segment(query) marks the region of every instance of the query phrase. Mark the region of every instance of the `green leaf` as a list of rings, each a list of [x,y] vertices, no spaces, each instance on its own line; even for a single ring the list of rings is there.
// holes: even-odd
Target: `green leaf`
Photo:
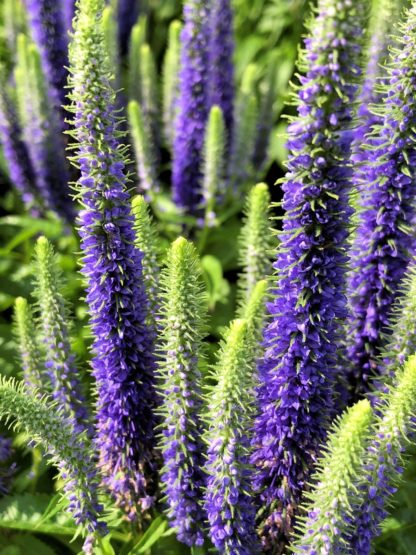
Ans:
[[[65,515],[61,514],[50,514],[48,519],[44,520],[44,515],[50,506],[52,496],[40,494],[35,495],[26,493],[21,495],[7,496],[0,500],[0,527],[4,528],[37,532],[49,534],[64,535],[74,535],[76,531],[76,525]]]
[[[146,553],[159,539],[165,536],[168,526],[168,521],[162,516],[160,516],[155,519],[139,541],[130,551],[127,555],[138,555]]]
[[[113,546],[111,544],[111,537],[110,535],[103,538],[100,538],[99,544],[95,549],[95,554],[98,555],[116,555],[116,551],[115,553]]]
[[[22,243],[38,234],[42,233],[43,234],[50,238],[58,238],[62,233],[62,224],[57,220],[35,219],[28,216],[8,216],[0,219],[0,226],[11,226],[22,227],[21,231],[17,232],[7,244],[0,250],[0,255],[5,256]]]
[[[11,538],[9,537],[0,540],[1,547],[3,547],[0,551],[0,555],[56,555],[56,551],[54,550],[48,545],[39,539],[31,535],[19,534]]]
[[[207,255],[202,258],[201,262],[207,287],[208,297],[208,301],[210,309],[213,310],[217,302],[222,303],[227,302],[227,299],[230,292],[230,286],[227,280],[223,279],[223,272],[221,262],[215,257],[211,255]]]

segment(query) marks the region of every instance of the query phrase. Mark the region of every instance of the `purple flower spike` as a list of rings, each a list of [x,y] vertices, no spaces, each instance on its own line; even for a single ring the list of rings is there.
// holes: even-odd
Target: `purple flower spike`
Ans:
[[[31,30],[33,38],[37,45],[41,54],[42,65],[44,73],[52,87],[51,96],[60,105],[65,105],[67,102],[66,98],[67,92],[65,88],[67,81],[68,51],[68,37],[63,16],[63,8],[61,0],[25,0],[27,8]]]
[[[383,95],[376,85],[382,80],[386,81],[387,73],[384,67],[385,62],[388,56],[388,50],[393,42],[391,32],[399,10],[398,4],[389,0],[380,0],[374,9],[378,12],[374,15],[370,30],[372,31],[367,55],[368,59],[362,86],[359,96],[358,114],[360,123],[354,133],[354,140],[355,144],[353,148],[355,157],[357,155],[366,156],[366,151],[362,150],[362,143],[365,137],[371,130],[373,125],[378,124],[382,122],[382,118],[378,117],[371,108],[371,105],[382,103]]]
[[[21,138],[21,131],[15,109],[11,100],[4,86],[4,75],[1,75],[0,84],[0,139],[3,149],[8,167],[10,179],[13,184],[20,193],[23,201],[28,208],[33,208],[35,201],[34,176],[34,170],[25,144]]]
[[[252,422],[255,378],[256,338],[252,333],[253,319],[248,320],[234,320],[226,331],[212,375],[215,385],[210,392],[206,414],[207,429],[205,433],[207,452],[205,467],[207,474],[207,483],[205,497],[205,507],[208,519],[210,539],[221,555],[258,555],[260,548],[255,526],[255,501],[251,491],[250,480],[253,470],[249,462],[250,454],[250,442],[248,434],[252,427]]]
[[[68,327],[69,313],[64,297],[61,291],[62,275],[56,259],[53,247],[45,237],[40,237],[36,243],[34,272],[35,284],[35,295],[39,312],[38,320],[44,346],[45,360],[43,372],[47,380],[42,376],[42,380],[64,414],[72,419],[76,431],[80,433],[85,429],[91,432],[89,424],[89,415],[78,368],[71,347]]]
[[[183,238],[178,238],[172,245],[167,258],[167,267],[162,276],[161,311],[158,374],[158,389],[161,400],[160,414],[161,418],[161,435],[159,443],[163,457],[164,467],[161,473],[161,479],[168,507],[168,515],[180,541],[190,546],[201,545],[205,542],[203,533],[205,517],[201,502],[204,477],[202,469],[204,448],[201,435],[203,428],[200,416],[203,409],[201,363],[206,321],[206,301],[203,278],[196,250],[194,246]]]
[[[210,16],[209,62],[210,69],[209,82],[209,102],[210,106],[218,105],[221,108],[228,133],[228,143],[232,134],[233,121],[234,75],[233,54],[234,50],[233,27],[233,14],[230,0],[214,0],[211,7]]]
[[[94,339],[92,364],[97,386],[97,442],[104,481],[118,503],[126,512],[130,519],[136,519],[138,509],[147,509],[152,503],[152,491],[155,409],[153,335],[146,325],[148,303],[144,291],[142,273],[142,253],[134,247],[135,236],[126,182],[125,165],[126,149],[120,145],[121,132],[117,130],[116,99],[109,80],[110,76],[100,23],[103,0],[81,0],[70,52],[73,90],[74,136],[78,142],[77,162],[82,172],[77,187],[83,206],[79,219],[84,274],[87,280],[87,296]]]
[[[413,92],[416,82],[413,66],[416,61],[416,47],[415,16],[410,17],[399,41],[400,48],[393,52],[389,66],[389,78],[384,86],[384,103],[377,113],[383,121],[368,138],[365,146],[371,147],[371,152],[359,171],[360,182],[359,186],[362,191],[361,208],[355,239],[352,249],[352,269],[349,284],[352,311],[348,336],[350,340],[348,352],[351,368],[349,379],[352,397],[358,397],[368,391],[372,377],[377,376],[380,371],[378,358],[386,343],[386,332],[392,320],[392,307],[397,296],[400,283],[416,246],[413,229],[415,215],[414,192],[416,185],[416,132],[416,101]]]
[[[209,36],[207,3],[203,0],[186,0],[184,8],[184,17],[185,21],[181,36],[181,65],[178,104],[178,113],[175,124],[175,132],[173,154],[173,173],[172,178],[174,202],[180,207],[195,213],[201,199],[202,161],[205,127],[208,115],[208,56],[207,52]]]
[[[416,429],[416,420],[414,414],[416,387],[416,356],[412,355],[405,363],[403,367],[396,371],[394,378],[394,385],[390,384],[385,393],[381,394],[380,402],[376,408],[378,414],[372,440],[368,447],[359,470],[354,481],[354,489],[351,488],[348,502],[351,508],[348,521],[350,525],[344,535],[344,545],[348,545],[350,549],[349,553],[360,555],[369,555],[372,551],[373,540],[381,533],[381,524],[388,514],[388,507],[391,501],[391,497],[400,482],[407,451],[414,441]]]
[[[41,59],[37,47],[27,39],[23,34],[18,37],[18,49],[17,63],[14,74],[16,83],[16,94],[19,119],[22,129],[22,137],[24,141],[32,164],[36,189],[45,207],[57,213],[67,221],[72,223],[74,218],[74,209],[68,188],[69,175],[65,153],[65,144],[57,112],[51,105],[41,67]]]
[[[255,426],[253,463],[257,466],[254,482],[262,508],[260,528],[264,550],[279,553],[293,533],[294,518],[311,470],[325,436],[332,404],[332,390],[336,375],[338,329],[340,320],[346,316],[346,301],[344,293],[344,267],[346,260],[347,223],[350,212],[348,206],[351,172],[349,161],[350,149],[350,134],[345,132],[352,120],[352,102],[356,93],[361,36],[364,23],[365,1],[341,0],[335,7],[332,0],[321,0],[302,61],[306,74],[301,80],[298,102],[298,115],[289,128],[289,151],[288,172],[283,183],[285,216],[275,268],[277,275],[273,300],[268,306],[270,321],[264,333],[265,355],[260,368],[261,383],[258,393],[259,413]]]
[[[139,13],[139,0],[118,0],[118,36],[120,52],[123,56],[127,53],[131,31],[137,20]]]

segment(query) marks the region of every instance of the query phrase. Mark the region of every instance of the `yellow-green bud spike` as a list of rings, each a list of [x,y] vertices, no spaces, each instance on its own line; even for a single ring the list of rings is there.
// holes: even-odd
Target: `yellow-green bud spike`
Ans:
[[[239,243],[239,260],[243,269],[238,281],[238,303],[243,310],[257,282],[269,276],[272,272],[272,267],[271,258],[273,253],[272,250],[276,242],[271,226],[271,222],[270,195],[268,187],[265,183],[259,183],[252,188],[247,198],[245,209],[244,223],[240,234]]]

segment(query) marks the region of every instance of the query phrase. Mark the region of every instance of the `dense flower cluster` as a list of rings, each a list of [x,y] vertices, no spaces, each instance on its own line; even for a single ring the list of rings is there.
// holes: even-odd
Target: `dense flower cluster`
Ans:
[[[68,35],[66,31],[66,23],[63,16],[62,4],[62,0],[25,0],[26,2],[30,25],[33,38],[37,45],[41,54],[42,66],[51,86],[51,94],[53,99],[60,105],[66,105],[66,90],[68,59]]]
[[[396,486],[403,471],[403,453],[410,434],[414,434],[416,430],[414,414],[414,401],[416,393],[416,356],[411,356],[405,364],[403,369],[396,376],[396,385],[389,388],[388,392],[383,399],[384,406],[375,428],[376,434],[369,446],[365,457],[362,471],[357,473],[355,493],[351,495],[350,500],[352,509],[350,514],[354,524],[345,535],[345,540],[351,547],[352,552],[366,555],[370,553],[373,538],[380,533],[380,526],[387,514],[387,507],[391,496],[396,490]]]
[[[164,467],[161,476],[169,507],[169,515],[178,533],[178,539],[191,546],[204,544],[204,513],[200,505],[204,481],[202,472],[203,456],[201,413],[202,405],[202,378],[200,369],[202,341],[205,332],[206,310],[206,299],[204,295],[201,271],[195,248],[182,237],[174,242],[168,255],[167,268],[163,277],[162,298],[162,315],[160,327],[159,393],[163,401],[160,411],[161,415],[161,438],[160,442],[164,461]]]
[[[353,160],[357,162],[369,156],[369,151],[365,149],[363,142],[371,131],[374,125],[381,123],[381,118],[373,111],[373,106],[382,102],[384,98],[385,89],[379,85],[386,81],[387,74],[385,67],[389,49],[393,42],[393,26],[397,19],[399,8],[399,3],[381,0],[377,7],[370,23],[371,34],[367,54],[367,62],[359,95],[358,110],[358,124],[354,130]],[[354,169],[354,174],[360,170],[359,163]]]
[[[208,446],[208,455],[205,467],[208,476],[206,488],[205,503],[209,524],[210,538],[221,554],[228,555],[251,555],[260,549],[255,531],[255,506],[251,495],[249,458],[250,452],[247,431],[250,427],[252,415],[252,393],[255,381],[253,377],[253,367],[255,362],[253,344],[250,340],[249,323],[244,320],[235,320],[227,331],[214,373],[217,384],[211,392],[207,417],[206,441]]]
[[[46,390],[51,389],[53,397],[64,414],[72,418],[76,429],[81,430],[85,428],[89,419],[85,396],[83,392],[78,370],[70,343],[68,324],[69,319],[66,303],[61,291],[62,276],[57,264],[52,246],[45,237],[40,237],[37,242],[35,250],[36,257],[35,272],[36,293],[39,312],[39,326],[42,331],[41,335],[45,353],[45,368],[44,372],[48,377],[50,383],[46,385]]]
[[[396,50],[390,66],[390,78],[385,86],[384,105],[379,108],[384,124],[376,127],[369,139],[372,152],[360,171],[362,196],[359,222],[351,255],[352,270],[349,284],[352,313],[348,336],[349,340],[348,357],[351,362],[350,382],[354,395],[359,395],[368,390],[371,378],[379,373],[377,358],[384,346],[385,334],[391,321],[391,311],[400,283],[415,247],[414,234],[412,230],[415,214],[413,198],[416,175],[414,169],[416,162],[416,137],[414,128],[416,120],[416,103],[412,91],[416,85],[416,14],[410,12],[400,40],[401,50]]]
[[[304,60],[306,75],[300,80],[298,116],[289,127],[289,149],[288,172],[283,184],[283,207],[286,212],[275,267],[277,274],[273,300],[269,305],[270,322],[264,332],[265,354],[260,370],[262,380],[258,395],[260,413],[256,422],[253,461],[258,469],[253,480],[262,504],[262,533],[265,548],[272,548],[289,537],[293,530],[293,518],[307,482],[310,469],[316,460],[319,447],[325,438],[335,375],[339,318],[346,317],[346,301],[343,294],[344,266],[346,259],[345,241],[347,236],[348,200],[351,171],[348,163],[350,139],[342,132],[351,122],[351,106],[356,90],[357,67],[365,6],[363,2],[341,1],[335,7],[330,0],[322,0],[319,4],[319,13],[312,27],[312,37],[307,39]]]
[[[85,436],[74,433],[71,420],[64,418],[55,405],[50,404],[43,398],[27,395],[22,385],[17,386],[12,380],[8,380],[2,377],[0,383],[0,417],[6,417],[9,422],[15,422],[17,428],[26,431],[34,445],[38,444],[42,446],[54,464],[59,470],[69,502],[68,508],[77,523],[83,527],[88,535],[92,535],[105,533],[106,527],[101,520],[102,507],[98,501],[95,466],[95,461],[91,455],[91,446]],[[92,555],[94,541],[87,537],[85,553]]]
[[[34,175],[33,183],[40,199],[41,205],[55,212],[66,220],[72,223],[74,216],[74,208],[70,198],[68,185],[69,175],[65,154],[60,118],[54,105],[50,101],[49,88],[41,69],[40,55],[36,47],[24,35],[18,37],[17,62],[14,73],[16,88],[17,111],[22,132],[22,137],[28,152]]]
[[[347,551],[347,545],[340,532],[344,527],[347,517],[350,490],[364,451],[370,431],[369,429],[372,418],[371,406],[368,400],[362,400],[347,411],[343,415],[335,424],[328,438],[326,447],[323,453],[312,481],[316,485],[313,491],[309,494],[308,513],[306,518],[302,525],[302,531],[296,545],[295,552],[300,554],[341,555]]]
[[[233,54],[234,50],[233,31],[233,17],[231,4],[230,0],[213,0],[211,3],[209,18],[210,24],[210,31],[208,52],[210,72],[209,87],[209,104],[212,106],[216,105],[221,108],[224,118],[225,124],[228,134],[228,142],[229,144],[232,136],[234,117],[234,77]]]
[[[5,76],[2,73],[0,80],[0,133],[1,141],[8,167],[11,180],[20,193],[25,204],[30,208],[33,204],[35,193],[33,184],[34,180],[34,172],[27,148],[21,137],[21,131],[16,111],[4,83]]]
[[[180,206],[194,211],[200,201],[200,187],[202,175],[201,158],[204,140],[205,126],[208,115],[208,50],[209,30],[207,24],[207,4],[202,0],[190,0],[185,3],[184,10],[184,26],[181,33],[181,63],[180,67],[178,111],[175,126],[172,176],[173,200]]]
[[[32,310],[26,299],[18,297],[15,303],[15,330],[18,343],[20,359],[23,371],[23,379],[28,389],[40,389],[42,382],[41,370],[42,366],[42,358],[38,342]]]
[[[94,338],[92,363],[97,386],[98,447],[100,454],[100,464],[104,479],[117,501],[133,520],[139,508],[146,509],[153,503],[151,481],[153,473],[154,428],[155,416],[153,334],[146,324],[148,306],[142,280],[141,254],[134,245],[135,237],[126,183],[124,150],[121,146],[115,113],[115,95],[110,84],[101,28],[96,24],[103,7],[103,0],[87,0],[82,3],[76,20],[74,37],[70,52],[73,91],[74,137],[78,142],[77,162],[82,172],[77,187],[83,208],[79,216],[79,229],[83,254],[83,272],[87,280],[87,296]]]

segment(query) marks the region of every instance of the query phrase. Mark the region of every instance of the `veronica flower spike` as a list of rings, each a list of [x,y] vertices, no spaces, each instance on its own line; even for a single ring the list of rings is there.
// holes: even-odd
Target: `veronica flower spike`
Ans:
[[[66,23],[63,10],[62,0],[25,0],[26,4],[31,31],[34,40],[40,51],[43,71],[51,86],[51,98],[55,100],[60,107],[67,103],[66,97],[67,91],[65,87],[67,80],[68,54],[68,35],[66,29]]]
[[[203,464],[202,422],[199,416],[203,405],[202,396],[201,354],[203,338],[206,332],[207,300],[205,294],[201,268],[195,247],[183,238],[179,238],[172,245],[167,257],[167,267],[162,278],[162,301],[160,329],[158,383],[159,393],[163,401],[161,406],[160,445],[163,454],[164,466],[161,477],[168,507],[168,515],[177,532],[178,539],[189,546],[204,544],[203,532],[205,517],[201,502],[204,479],[202,468]]]
[[[202,166],[202,156],[204,141],[205,127],[208,116],[208,51],[209,29],[207,4],[206,0],[186,0],[184,6],[184,26],[181,33],[181,55],[178,102],[178,109],[175,121],[172,176],[173,200],[178,206],[191,212],[195,212],[201,200]]]
[[[128,63],[127,88],[129,100],[134,100],[140,103],[141,101],[141,82],[140,82],[142,70],[141,69],[141,62],[140,53],[142,46],[146,43],[147,29],[147,20],[146,16],[141,16],[131,31],[128,55],[129,56]]]
[[[35,185],[41,204],[55,212],[72,224],[74,217],[74,208],[68,187],[69,175],[65,154],[65,146],[57,114],[50,102],[48,96],[46,82],[42,71],[40,55],[36,46],[23,35],[19,35],[17,46],[17,61],[14,73],[16,84],[17,111],[22,132],[22,137],[28,153],[33,170],[34,177],[32,181]]]
[[[246,320],[235,320],[231,325],[226,335],[215,367],[213,376],[217,382],[210,393],[206,418],[208,428],[205,437],[208,448],[208,457],[205,467],[208,477],[205,499],[205,506],[208,516],[210,538],[221,555],[252,555],[259,552],[259,547],[255,527],[255,505],[250,497],[249,442],[247,432],[250,428],[253,411],[254,387],[253,368],[255,364],[248,326]]]
[[[89,417],[87,409],[87,404],[74,355],[72,351],[67,323],[69,318],[67,305],[61,291],[62,277],[52,246],[45,237],[40,237],[36,243],[34,272],[35,286],[35,294],[39,311],[38,325],[42,331],[41,335],[45,350],[45,373],[49,378],[47,389],[52,391],[52,395],[65,415],[72,418],[77,429],[82,430],[87,426]]]
[[[336,371],[339,321],[346,316],[346,299],[344,293],[344,267],[346,260],[347,223],[350,212],[348,205],[351,171],[349,163],[350,148],[349,135],[342,132],[351,124],[352,104],[357,88],[359,56],[367,2],[346,0],[334,4],[332,0],[320,0],[317,15],[311,27],[301,65],[304,72],[298,92],[298,115],[289,126],[289,148],[288,171],[283,182],[283,206],[285,213],[275,267],[276,279],[272,292],[273,298],[268,305],[268,324],[264,333],[265,356],[260,368],[261,381],[258,393],[259,414],[255,423],[254,452],[252,460],[256,467],[254,486],[261,506],[260,527],[264,550],[279,553],[292,534],[294,519],[312,468],[326,435],[332,403],[332,389]]]
[[[39,208],[42,206],[40,197],[37,193],[34,184],[34,171],[27,148],[22,139],[22,132],[20,127],[16,110],[5,84],[6,78],[4,71],[0,67],[0,139],[7,163],[10,177],[12,183],[20,193],[23,201],[28,208]]]
[[[159,235],[152,216],[150,212],[150,208],[143,196],[137,195],[132,202],[132,210],[134,217],[134,228],[136,236],[135,244],[139,251],[143,252],[142,265],[142,273],[149,305],[148,316],[148,322],[156,331],[156,323],[158,319],[160,304],[160,258]]]
[[[260,552],[255,527],[255,507],[254,500],[251,496],[249,459],[250,451],[248,432],[251,426],[254,407],[254,384],[253,371],[255,364],[255,351],[248,323],[244,320],[234,320],[227,331],[213,373],[216,384],[210,392],[206,418],[208,429],[205,435],[208,453],[205,469],[208,476],[205,497],[205,506],[208,517],[210,538],[221,555],[253,555]]]
[[[221,109],[217,106],[212,106],[210,111],[206,129],[206,134],[204,144],[204,149],[202,195],[204,200],[205,210],[205,226],[209,228],[215,225],[216,214],[215,213],[216,205],[219,199],[224,194],[225,182],[225,131],[223,115]]]
[[[163,77],[163,120],[165,141],[170,151],[172,151],[174,138],[174,126],[175,122],[179,87],[179,81],[178,77],[180,65],[180,53],[181,47],[180,36],[182,28],[181,22],[175,20],[170,24],[167,50],[164,58],[162,75]]]
[[[214,0],[211,2],[209,18],[210,22],[209,45],[209,69],[210,73],[209,86],[209,106],[219,106],[222,111],[227,132],[227,145],[231,142],[234,119],[234,73],[233,56],[234,50],[233,27],[233,14],[230,0]]]
[[[243,318],[248,322],[249,330],[252,333],[256,351],[259,356],[262,352],[262,333],[264,324],[266,309],[266,302],[268,290],[268,283],[265,279],[259,281],[253,288],[250,296],[247,301],[246,305],[240,306],[237,312],[239,316]]]
[[[160,191],[160,187],[157,175],[156,162],[156,157],[153,140],[151,136],[151,130],[147,124],[141,107],[138,102],[133,100],[128,103],[128,115],[130,130],[136,162],[137,172],[139,179],[139,188],[149,199],[153,199],[156,193]]]
[[[79,230],[83,255],[83,273],[86,279],[88,304],[94,341],[92,366],[97,388],[97,444],[100,456],[100,466],[104,481],[116,501],[132,520],[138,518],[140,511],[149,508],[153,501],[154,485],[155,409],[153,332],[146,322],[148,307],[142,276],[142,254],[135,246],[134,222],[130,207],[125,166],[126,160],[126,148],[122,146],[115,103],[115,93],[111,86],[108,59],[105,54],[104,40],[101,22],[104,0],[80,0],[74,26],[73,42],[70,46],[71,93],[74,128],[72,132],[76,145],[75,163],[80,167],[81,176],[75,187],[83,207],[79,217]]]
[[[385,81],[387,75],[385,64],[388,57],[389,48],[393,43],[393,28],[396,21],[401,3],[388,0],[380,0],[373,4],[373,11],[370,24],[370,39],[367,52],[367,62],[358,101],[358,120],[359,124],[354,131],[354,155],[357,160],[369,154],[362,148],[363,141],[374,125],[382,122],[370,107],[383,100],[384,96],[378,86],[379,83]]]
[[[389,65],[389,80],[383,86],[385,93],[385,101],[378,109],[383,119],[383,126],[376,126],[373,133],[368,139],[368,145],[372,148],[371,157],[360,170],[362,197],[359,220],[351,253],[351,270],[349,282],[352,315],[349,324],[348,358],[352,362],[349,377],[352,396],[359,396],[367,392],[372,378],[380,373],[378,358],[385,344],[386,338],[385,333],[391,321],[391,310],[398,293],[398,287],[416,246],[413,230],[415,211],[413,199],[416,180],[415,166],[416,162],[416,101],[412,91],[416,84],[416,78],[413,68],[416,63],[416,3],[413,4],[400,28],[401,34],[397,39],[400,47],[393,50]]]
[[[255,145],[258,120],[257,79],[257,73],[258,67],[254,64],[249,64],[243,73],[240,89],[238,92],[235,111],[238,116],[234,122],[233,131],[233,138],[230,153],[227,174],[230,178],[231,188],[230,194],[234,193],[242,186],[246,186],[252,176],[253,170],[253,165],[252,161]]]
[[[43,390],[42,383],[41,368],[45,367],[41,354],[40,346],[38,342],[34,319],[32,310],[26,299],[18,297],[15,302],[14,318],[15,320],[15,330],[20,358],[21,363],[23,370],[23,376],[27,389],[35,389]]]
[[[106,533],[106,527],[102,520],[102,507],[98,501],[98,488],[95,467],[95,460],[91,455],[92,447],[84,434],[74,434],[71,420],[64,417],[57,406],[43,397],[29,393],[22,384],[18,384],[12,379],[0,377],[0,417],[5,423],[26,434],[30,439],[32,445],[40,445],[48,456],[53,465],[59,469],[59,476],[63,482],[63,489],[68,502],[68,508],[86,539],[82,551],[88,555],[96,553],[94,547],[97,537]]]
[[[353,517],[349,502],[350,490],[363,456],[370,433],[370,426],[372,419],[372,409],[368,400],[362,400],[350,408],[337,420],[328,436],[327,444],[319,460],[312,480],[313,488],[311,492],[307,494],[308,501],[303,508],[307,510],[307,517],[302,521],[299,537],[295,544],[294,551],[299,554],[340,555],[348,552],[348,546],[339,531],[345,527],[349,517]]]
[[[244,307],[250,297],[257,282],[269,276],[272,272],[272,249],[275,244],[275,242],[271,228],[271,215],[270,203],[271,199],[268,187],[265,183],[259,183],[252,188],[248,195],[245,208],[245,214],[244,223],[240,233],[239,242],[239,261],[243,269],[238,281],[238,297],[240,305]]]
[[[416,376],[416,356],[412,355],[395,376],[395,385],[389,387],[388,393],[382,398],[381,413],[375,427],[375,437],[371,442],[364,457],[364,462],[362,466],[357,472],[354,482],[354,488],[351,492],[350,499],[352,510],[349,530],[345,533],[344,538],[346,543],[354,554],[367,555],[371,552],[372,541],[380,532],[381,523],[387,515],[387,509],[391,496],[395,491],[403,470],[403,458],[404,452],[410,445],[409,436],[416,432],[415,416]]]
[[[407,270],[400,287],[401,294],[392,309],[392,318],[391,333],[388,337],[388,343],[385,348],[383,353],[384,357],[383,363],[382,376],[391,376],[395,369],[397,363],[403,364],[412,354],[416,353],[416,259],[413,259]]]

